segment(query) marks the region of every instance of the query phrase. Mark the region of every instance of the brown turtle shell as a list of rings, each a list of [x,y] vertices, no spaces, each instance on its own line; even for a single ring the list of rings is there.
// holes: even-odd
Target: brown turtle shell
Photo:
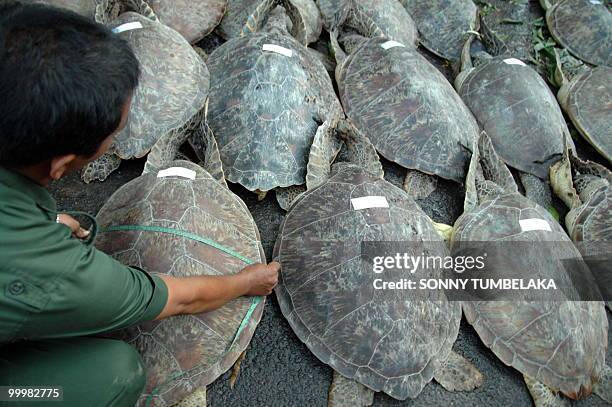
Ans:
[[[564,152],[564,136],[571,140],[565,120],[556,99],[545,82],[535,70],[516,59],[497,57],[483,63],[470,71],[458,90],[459,94],[472,111],[479,123],[489,136],[499,156],[509,165],[521,171],[532,174],[542,179],[547,179],[550,165],[559,160]]]
[[[367,41],[344,62],[339,75],[338,84],[340,97],[346,113],[353,123],[368,137],[379,153],[387,159],[404,167],[463,183],[472,143],[479,135],[479,128],[472,114],[444,76],[412,47],[396,46],[385,49],[388,39],[374,38]]]
[[[212,312],[171,317],[163,320],[147,322],[121,331],[117,336],[129,342],[140,352],[147,371],[147,383],[140,399],[140,405],[169,406],[183,399],[195,390],[207,385],[229,369],[248,345],[263,312],[264,300],[258,303],[243,329],[236,335],[242,322],[252,305],[252,297],[240,297]],[[158,178],[156,173],[145,174],[129,182],[116,191],[100,211],[97,218],[101,230],[118,225],[134,225],[163,227],[188,232],[210,240],[254,262],[266,262],[256,224],[243,201],[197,165],[186,161],[176,161],[172,165],[186,168],[197,172],[194,180],[173,176]],[[181,236],[153,231],[112,231],[101,233],[96,241],[96,246],[124,263],[142,268],[147,272],[176,276],[213,275],[227,275],[237,273],[246,265],[244,261],[212,246]]]
[[[53,6],[67,9],[76,13],[94,20],[96,16],[96,9],[99,3],[107,3],[110,1],[99,2],[96,0],[26,0],[27,2],[47,4]]]
[[[189,43],[193,44],[199,41],[211,32],[220,22],[225,12],[228,0],[147,0],[147,2],[160,20],[162,22],[182,34]]]
[[[382,391],[398,399],[417,396],[448,356],[457,336],[461,314],[459,302],[448,302],[442,291],[426,298],[420,297],[412,290],[376,290],[372,282],[381,275],[386,281],[398,281],[407,270],[387,270],[384,275],[374,274],[371,261],[362,252],[362,242],[376,242],[377,253],[397,249],[391,242],[409,242],[414,245],[427,245],[433,255],[446,256],[447,247],[435,230],[431,221],[406,192],[356,166],[340,163],[333,166],[331,178],[320,186],[308,191],[293,204],[281,227],[273,255],[282,265],[278,286],[275,290],[281,310],[296,334],[318,358],[341,374],[376,391]],[[367,196],[384,196],[390,206],[355,210],[350,199]],[[433,278],[437,270],[429,270]]]
[[[546,16],[547,25],[552,36],[564,47],[575,56],[590,64],[612,66],[612,12],[607,8],[606,1],[578,0],[563,0],[557,2],[547,11]]]

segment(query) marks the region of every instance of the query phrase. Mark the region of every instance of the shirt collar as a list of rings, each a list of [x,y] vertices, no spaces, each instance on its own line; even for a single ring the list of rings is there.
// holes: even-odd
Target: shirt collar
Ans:
[[[57,211],[56,203],[47,189],[46,189],[29,178],[17,172],[9,170],[0,166],[0,183],[3,183],[9,187],[29,196],[40,206],[45,209],[52,211]]]

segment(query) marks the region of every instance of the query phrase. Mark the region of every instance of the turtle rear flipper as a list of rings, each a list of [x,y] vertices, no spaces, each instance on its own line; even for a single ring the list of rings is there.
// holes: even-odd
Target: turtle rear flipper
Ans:
[[[103,181],[114,171],[119,168],[121,161],[120,157],[111,153],[107,153],[86,165],[82,171],[81,177],[85,183],[89,183],[94,180]]]
[[[454,351],[451,351],[447,360],[443,367],[434,375],[434,379],[448,391],[470,391],[481,386],[484,382],[484,377],[472,363]]]
[[[206,387],[202,387],[192,393],[184,399],[177,403],[172,407],[197,407],[206,406],[206,399],[207,401],[206,395],[207,397]]]
[[[329,389],[328,400],[328,407],[364,407],[373,405],[374,391],[355,381],[347,378],[334,371],[331,385]]]
[[[415,170],[408,170],[407,174],[404,180],[403,189],[411,195],[415,199],[424,199],[434,192],[437,186],[437,177]]]
[[[550,187],[547,182],[529,173],[521,172],[519,175],[522,183],[525,189],[525,194],[527,198],[543,207],[547,210],[552,207],[552,196]]]
[[[300,195],[306,191],[306,187],[303,185],[295,185],[290,187],[280,188],[276,188],[276,198],[279,205],[283,210],[287,211],[291,205]]]
[[[528,389],[534,401],[535,407],[569,407],[569,402],[558,394],[556,394],[549,388],[545,385],[524,375],[524,379]]]
[[[598,383],[594,386],[593,391],[595,394],[607,402],[612,404],[612,370],[609,366],[605,365],[602,371],[600,379]],[[610,301],[606,304],[610,307]]]

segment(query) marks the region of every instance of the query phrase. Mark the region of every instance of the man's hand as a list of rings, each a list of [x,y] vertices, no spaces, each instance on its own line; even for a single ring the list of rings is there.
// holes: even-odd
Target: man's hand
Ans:
[[[246,267],[238,273],[245,275],[248,279],[249,283],[249,287],[246,295],[258,296],[270,294],[278,282],[278,273],[280,270],[280,264],[277,262],[272,262],[268,265],[262,264],[254,264]]]
[[[80,226],[80,223],[76,219],[71,216],[67,214],[59,214],[57,217],[57,221],[62,224],[70,228],[72,232],[73,236],[79,239],[85,239],[89,236],[90,232]]]

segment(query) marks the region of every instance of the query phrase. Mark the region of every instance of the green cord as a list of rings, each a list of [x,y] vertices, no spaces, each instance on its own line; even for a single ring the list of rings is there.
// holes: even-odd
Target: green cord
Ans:
[[[164,233],[182,237],[208,245],[217,249],[250,265],[255,262],[230,249],[214,241],[183,230],[157,226],[135,225],[115,225],[101,230],[100,233],[119,231],[142,231]],[[225,354],[230,351],[237,341],[240,335],[248,323],[254,311],[261,301],[263,297],[252,297],[250,306],[242,320],[240,325],[232,341]],[[144,404],[149,405],[161,386],[158,386],[151,391]],[[183,373],[179,372],[175,372],[170,375],[169,381],[179,378]]]

